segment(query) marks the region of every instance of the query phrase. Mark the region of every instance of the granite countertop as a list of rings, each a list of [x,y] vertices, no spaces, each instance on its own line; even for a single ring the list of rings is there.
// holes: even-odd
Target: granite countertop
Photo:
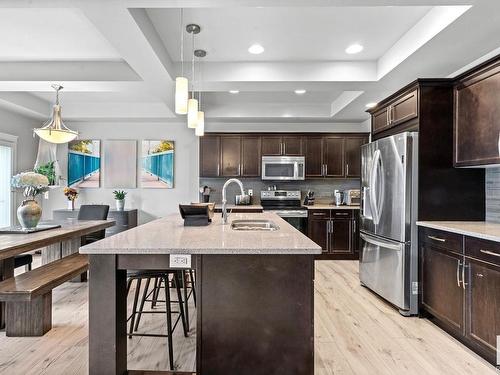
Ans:
[[[418,226],[451,232],[459,234],[493,241],[500,242],[500,223],[496,223],[481,221],[417,221]]]
[[[304,206],[306,205],[302,206],[305,207],[309,210],[321,209],[323,210],[327,209],[332,210],[346,210],[350,209],[354,210],[358,210],[360,209],[360,205],[345,205],[337,206],[333,204],[323,203],[318,203],[311,206]]]
[[[230,215],[228,224],[223,225],[221,215],[214,215],[211,225],[200,227],[185,227],[179,214],[172,214],[79,248],[81,253],[86,254],[297,254],[308,255],[321,254],[321,249],[318,245],[274,213],[265,212],[263,213],[234,213]],[[258,219],[271,220],[280,227],[278,231],[236,231],[230,228],[230,222],[239,219]]]
[[[231,209],[239,210],[237,209],[251,210],[262,211],[264,206],[255,204],[247,205],[243,205],[227,204],[226,206],[228,210],[233,210]],[[221,210],[222,208],[222,204],[216,204],[215,206],[215,210]]]

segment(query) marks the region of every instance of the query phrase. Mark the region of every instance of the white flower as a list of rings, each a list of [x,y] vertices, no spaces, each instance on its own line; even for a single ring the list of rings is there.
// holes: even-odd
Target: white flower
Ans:
[[[48,186],[49,182],[47,177],[43,175],[33,172],[23,172],[12,177],[12,187],[22,189],[28,187],[39,188],[43,188]]]

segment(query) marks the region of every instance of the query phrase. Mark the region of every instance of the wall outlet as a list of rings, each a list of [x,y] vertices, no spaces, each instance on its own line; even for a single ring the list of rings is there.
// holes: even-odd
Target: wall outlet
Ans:
[[[249,196],[253,196],[253,189],[248,189],[248,194]]]
[[[169,262],[170,268],[191,268],[191,255],[181,254],[170,254],[169,258]]]

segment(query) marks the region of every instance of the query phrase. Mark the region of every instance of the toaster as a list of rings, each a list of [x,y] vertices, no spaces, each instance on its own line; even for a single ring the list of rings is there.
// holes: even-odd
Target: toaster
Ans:
[[[346,205],[360,205],[361,201],[361,198],[360,189],[349,189],[351,190],[346,190],[344,194],[344,201]]]

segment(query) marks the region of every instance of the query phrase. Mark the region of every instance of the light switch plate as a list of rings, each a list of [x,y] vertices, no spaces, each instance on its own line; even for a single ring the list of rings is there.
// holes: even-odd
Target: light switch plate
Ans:
[[[191,268],[191,255],[181,254],[170,254],[169,261],[170,268]]]

